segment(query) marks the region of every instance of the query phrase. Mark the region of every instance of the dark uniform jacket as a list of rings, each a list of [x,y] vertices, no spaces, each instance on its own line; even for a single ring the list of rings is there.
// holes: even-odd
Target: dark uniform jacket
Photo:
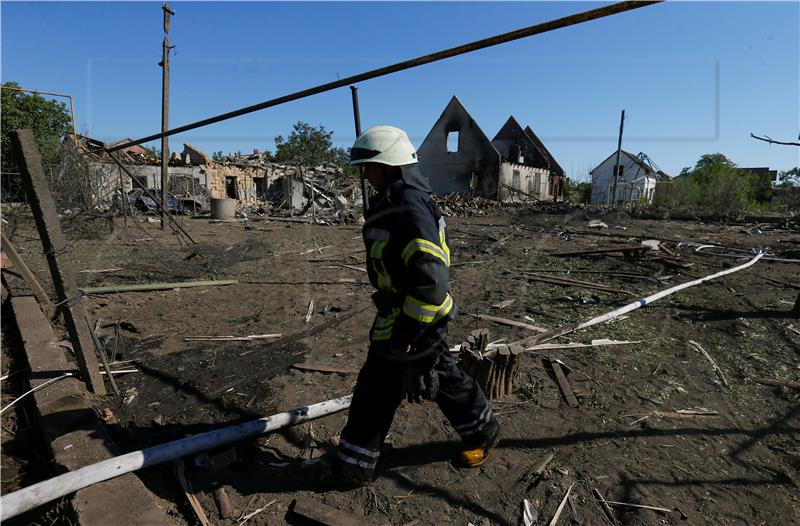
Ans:
[[[378,312],[370,332],[371,345],[380,347],[385,344],[397,348],[413,345],[429,328],[445,323],[455,315],[455,306],[448,292],[450,257],[447,231],[444,219],[438,207],[427,192],[398,180],[387,189],[368,210],[363,232],[367,255],[367,268],[371,284],[379,291],[374,296]]]

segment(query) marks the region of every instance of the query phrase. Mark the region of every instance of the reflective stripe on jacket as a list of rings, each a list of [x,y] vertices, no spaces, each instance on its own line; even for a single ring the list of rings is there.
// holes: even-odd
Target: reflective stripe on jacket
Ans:
[[[400,347],[413,343],[430,326],[455,315],[455,305],[448,291],[450,256],[446,224],[438,207],[426,192],[405,184],[396,180],[368,211],[363,233],[367,256],[367,268],[371,284],[378,290],[376,302],[378,312],[369,335],[373,342],[385,342]]]

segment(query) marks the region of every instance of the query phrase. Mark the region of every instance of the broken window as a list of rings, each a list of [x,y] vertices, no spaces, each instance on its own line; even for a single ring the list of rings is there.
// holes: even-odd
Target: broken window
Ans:
[[[470,191],[474,192],[477,187],[477,173],[476,171],[472,171],[471,173],[469,185]]]
[[[238,187],[237,178],[232,176],[226,176],[225,179],[225,191],[228,198],[234,199],[238,199]]]
[[[267,187],[265,183],[265,177],[253,177],[256,193],[256,197],[259,199],[264,200],[266,199]]]
[[[520,172],[518,170],[514,170],[512,174],[512,186],[514,189],[521,190],[520,176]]]
[[[624,165],[620,165],[619,164],[618,169],[617,177],[619,177],[621,178],[623,174]]]
[[[459,132],[457,131],[452,131],[447,133],[447,153],[454,153],[458,152],[458,148]]]

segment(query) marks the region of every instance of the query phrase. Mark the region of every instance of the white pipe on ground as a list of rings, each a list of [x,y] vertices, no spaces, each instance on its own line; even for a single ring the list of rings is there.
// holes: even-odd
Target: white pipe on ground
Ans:
[[[517,341],[512,343],[522,345],[539,344],[594,325],[612,320],[626,313],[652,303],[657,300],[679,291],[752,266],[766,254],[760,250],[753,259],[741,265],[701,278],[685,283],[674,286],[670,288],[643,298],[619,308],[577,324],[558,328]]]
[[[346,396],[295,409],[282,413],[200,434],[108,459],[55,477],[0,497],[0,521],[4,521],[50,501],[75,492],[91,485],[114,478],[139,469],[176,459],[287,427],[299,424],[347,409],[350,405],[352,396]]]
[[[578,325],[574,330],[578,330],[611,320],[626,313],[651,303],[657,300],[681,290],[688,288],[725,275],[733,273],[751,266],[764,256],[765,252],[758,252],[756,256],[746,263],[711,275],[678,285],[638,300],[637,301],[605,314],[586,321]]]

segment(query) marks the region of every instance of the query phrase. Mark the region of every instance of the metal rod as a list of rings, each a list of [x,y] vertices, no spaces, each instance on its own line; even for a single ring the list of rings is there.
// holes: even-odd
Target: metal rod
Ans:
[[[362,133],[361,127],[360,112],[359,106],[358,89],[356,86],[351,86],[350,85],[354,117],[355,133],[357,139]],[[359,166],[355,168],[359,171],[363,208],[364,212],[368,211],[369,206],[367,194],[367,189],[366,180],[364,179],[362,170]]]
[[[158,139],[165,135],[173,135],[237,117],[278,105],[360,82],[456,56],[535,35],[578,24],[662,2],[664,0],[649,0],[647,1],[625,1],[568,16],[477,41],[366,72],[266,101],[178,127],[163,133],[159,133],[110,147],[104,151],[111,152]]]
[[[1,88],[6,89],[37,94],[44,94],[53,96],[66,97],[69,99],[71,115],[71,119],[73,132],[73,140],[76,147],[78,146],[75,120],[74,107],[73,100],[71,95],[58,93],[35,90],[24,89],[11,86],[2,85]]]

